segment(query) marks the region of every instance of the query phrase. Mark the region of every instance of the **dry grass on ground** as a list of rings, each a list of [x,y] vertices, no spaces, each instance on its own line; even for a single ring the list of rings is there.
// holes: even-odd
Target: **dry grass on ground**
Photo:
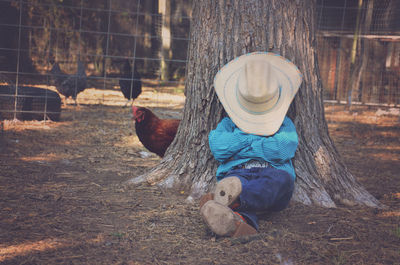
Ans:
[[[101,91],[88,89],[78,97],[79,106],[63,106],[62,122],[5,122],[4,129],[0,134],[0,263],[7,264],[400,264],[400,176],[399,172],[400,142],[399,116],[377,114],[377,109],[357,109],[351,114],[339,106],[327,107],[327,118],[331,135],[350,170],[369,191],[390,208],[383,210],[340,206],[336,209],[326,209],[291,203],[289,208],[278,214],[264,216],[261,220],[260,235],[246,240],[215,238],[209,233],[199,218],[198,206],[185,203],[185,194],[179,191],[167,192],[156,187],[142,186],[126,190],[120,184],[130,178],[142,174],[158,163],[159,158],[155,156],[143,157],[144,148],[137,139],[130,116],[130,109],[120,107],[126,103],[118,91]],[[146,88],[136,104],[150,107],[162,117],[179,117],[184,100],[181,94],[170,96],[165,93],[155,93]]]

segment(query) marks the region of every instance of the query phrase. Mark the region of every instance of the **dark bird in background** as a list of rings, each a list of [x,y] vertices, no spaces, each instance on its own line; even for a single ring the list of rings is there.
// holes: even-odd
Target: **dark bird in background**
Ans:
[[[142,90],[142,86],[141,77],[137,69],[136,65],[134,65],[134,68],[133,73],[130,63],[128,59],[125,60],[125,61],[121,78],[119,81],[119,83],[121,91],[126,99],[128,100],[127,105],[130,100],[134,100],[141,94]]]
[[[85,89],[87,84],[87,77],[85,71],[85,67],[82,62],[78,60],[77,73],[72,75],[69,75],[62,71],[58,63],[55,63],[50,71],[51,77],[50,81],[52,86],[53,84],[59,93],[63,95],[66,99],[70,97],[77,103],[76,100],[77,95]]]
[[[135,120],[135,125],[136,133],[140,141],[149,151],[157,154],[158,156],[163,157],[167,149],[175,137],[180,121],[181,120],[175,119],[160,119],[153,113],[149,109],[142,107],[137,107],[133,105],[132,108],[133,119]]]

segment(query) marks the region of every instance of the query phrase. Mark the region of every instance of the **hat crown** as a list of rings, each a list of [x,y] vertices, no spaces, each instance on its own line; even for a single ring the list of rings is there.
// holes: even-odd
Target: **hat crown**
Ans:
[[[275,105],[279,97],[279,83],[276,77],[275,72],[271,64],[263,60],[254,60],[252,61],[248,61],[241,70],[238,79],[238,99],[242,106],[251,111],[258,112],[263,111],[267,111]]]

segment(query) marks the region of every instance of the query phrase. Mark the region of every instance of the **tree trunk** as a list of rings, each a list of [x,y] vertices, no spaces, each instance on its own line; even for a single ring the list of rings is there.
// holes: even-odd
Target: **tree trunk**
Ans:
[[[200,0],[193,3],[193,15],[186,82],[186,100],[183,117],[177,135],[160,164],[144,175],[131,179],[128,183],[132,184],[146,182],[169,188],[190,189],[189,199],[196,199],[214,185],[217,163],[212,156],[208,144],[208,135],[225,114],[222,106],[219,102],[213,87],[214,76],[221,67],[236,57],[249,52],[258,51],[274,51],[294,62],[303,74],[303,82],[288,114],[295,123],[299,136],[299,147],[294,160],[297,177],[294,199],[307,204],[314,204],[329,207],[335,207],[337,201],[348,205],[359,204],[377,207],[382,205],[358,184],[342,162],[329,135],[324,115],[321,84],[315,50],[316,45],[314,16],[315,8],[315,1],[256,0],[240,1],[222,0],[218,1],[208,0]]]
[[[364,38],[357,41],[355,38],[355,42],[359,42],[359,55],[354,58],[354,63],[352,58],[350,81],[350,87],[348,101],[349,109],[353,101],[360,101],[360,93],[363,91],[360,91],[361,79],[367,65],[370,54],[370,44],[371,40]],[[365,17],[362,25],[359,23],[356,25],[363,30],[356,29],[356,32],[360,32],[365,35],[369,34],[372,21],[372,17],[374,2],[374,0],[369,0],[367,4]],[[362,6],[359,7],[359,12],[362,12]]]
[[[168,81],[170,75],[169,70],[170,70],[170,66],[171,34],[171,1],[159,0],[159,12],[162,16],[161,27],[161,42],[162,42],[161,46],[160,55],[161,59],[160,66],[160,73],[161,71],[160,77],[162,81]]]

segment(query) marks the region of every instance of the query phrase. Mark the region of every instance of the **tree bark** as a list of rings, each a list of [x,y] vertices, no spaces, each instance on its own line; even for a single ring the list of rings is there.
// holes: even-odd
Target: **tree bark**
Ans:
[[[295,123],[299,136],[299,147],[294,160],[295,169],[297,177],[294,200],[309,204],[313,204],[329,207],[335,207],[337,202],[349,205],[359,204],[377,207],[383,206],[362,187],[348,171],[342,161],[328,133],[328,129],[324,116],[321,84],[315,51],[316,45],[314,16],[316,1],[255,0],[241,1],[227,0],[200,0],[194,2],[185,92],[186,98],[183,117],[177,135],[160,164],[144,175],[131,179],[128,184],[146,182],[168,188],[177,188],[190,190],[189,200],[195,199],[214,186],[217,164],[208,147],[208,134],[217,124],[225,114],[222,106],[219,102],[213,87],[213,79],[218,70],[232,59],[246,53],[256,51],[272,51],[280,54],[295,63],[303,74],[303,82],[288,114]]]

